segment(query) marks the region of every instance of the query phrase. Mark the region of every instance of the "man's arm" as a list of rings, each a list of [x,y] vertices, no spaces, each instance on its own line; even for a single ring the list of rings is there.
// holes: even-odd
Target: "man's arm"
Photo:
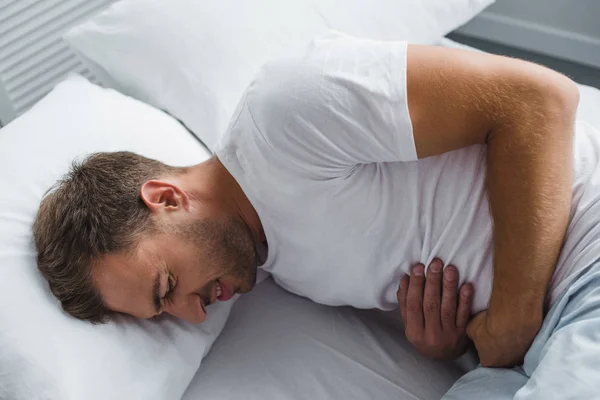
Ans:
[[[494,278],[489,310],[477,319],[477,329],[470,330],[484,366],[503,366],[519,363],[542,323],[544,299],[561,247],[568,222],[572,185],[572,148],[575,112],[578,102],[578,89],[569,79],[551,70],[523,61],[465,51],[414,45],[409,45],[407,73],[408,103],[417,153],[420,159],[475,144],[487,144],[487,186],[493,223],[494,257]]]

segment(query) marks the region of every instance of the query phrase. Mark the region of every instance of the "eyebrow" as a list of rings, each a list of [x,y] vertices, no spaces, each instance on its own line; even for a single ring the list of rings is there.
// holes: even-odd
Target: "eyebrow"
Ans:
[[[161,275],[159,271],[157,271],[156,275],[155,275],[152,294],[153,302],[156,314],[159,314],[161,310],[160,286],[160,279]]]

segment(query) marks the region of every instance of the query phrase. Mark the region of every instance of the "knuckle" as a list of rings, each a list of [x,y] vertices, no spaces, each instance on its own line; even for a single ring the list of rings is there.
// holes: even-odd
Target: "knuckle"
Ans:
[[[447,319],[453,319],[455,315],[455,311],[457,311],[451,307],[442,307],[440,313],[441,311],[441,314],[442,318]]]
[[[435,301],[428,301],[424,303],[424,311],[429,314],[434,314],[438,312],[439,308],[439,303]]]
[[[406,308],[408,312],[416,313],[417,312],[422,312],[422,305],[421,301],[412,299],[414,300],[407,300],[406,304]]]
[[[456,293],[458,288],[458,281],[454,280],[448,281],[449,280],[444,280],[443,285],[443,290],[448,292],[452,292]]]
[[[411,276],[410,281],[410,286],[413,287],[422,288],[425,284],[425,277],[423,276]]]
[[[441,271],[439,272],[435,272],[431,271],[431,272],[427,277],[427,281],[433,283],[434,281],[436,285],[439,285],[443,275]]]

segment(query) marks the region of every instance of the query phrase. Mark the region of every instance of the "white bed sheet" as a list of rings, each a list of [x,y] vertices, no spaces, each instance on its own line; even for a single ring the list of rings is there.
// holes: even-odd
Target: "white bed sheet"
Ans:
[[[324,306],[286,292],[269,278],[254,289],[251,293],[240,298],[233,308],[226,326],[202,365],[183,398],[187,400],[211,399],[222,400],[236,399],[253,400],[328,400],[335,399],[354,400],[377,399],[411,400],[420,399],[439,399],[455,380],[477,363],[472,354],[456,362],[439,362],[422,358],[404,338],[403,329],[397,314],[371,310],[359,310],[348,307],[334,307]]]
[[[206,358],[184,396],[182,400],[198,400],[202,399],[225,400],[240,398],[250,400],[342,399],[349,400],[379,399],[412,400],[439,399],[458,377],[476,365],[475,355],[471,352],[455,362],[437,362],[420,357],[406,340],[396,311],[388,313],[319,305],[286,292],[269,279],[256,287],[253,292],[242,297],[235,305],[225,328]],[[578,118],[586,121],[600,129],[600,90],[580,85],[581,98]],[[444,38],[439,44],[448,47],[467,47]]]

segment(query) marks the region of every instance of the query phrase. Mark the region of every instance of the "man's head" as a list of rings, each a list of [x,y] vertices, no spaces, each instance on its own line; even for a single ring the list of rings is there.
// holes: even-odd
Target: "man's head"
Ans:
[[[67,312],[76,317],[94,322],[104,322],[113,311],[148,319],[163,311],[195,323],[202,322],[206,317],[205,306],[218,299],[227,300],[237,291],[242,293],[251,290],[255,280],[257,261],[253,231],[245,221],[233,199],[236,192],[229,189],[231,178],[215,158],[191,168],[177,168],[128,152],[93,154],[82,162],[73,164],[71,171],[57,184],[42,201],[33,229],[39,269],[47,279],[51,289]]]

